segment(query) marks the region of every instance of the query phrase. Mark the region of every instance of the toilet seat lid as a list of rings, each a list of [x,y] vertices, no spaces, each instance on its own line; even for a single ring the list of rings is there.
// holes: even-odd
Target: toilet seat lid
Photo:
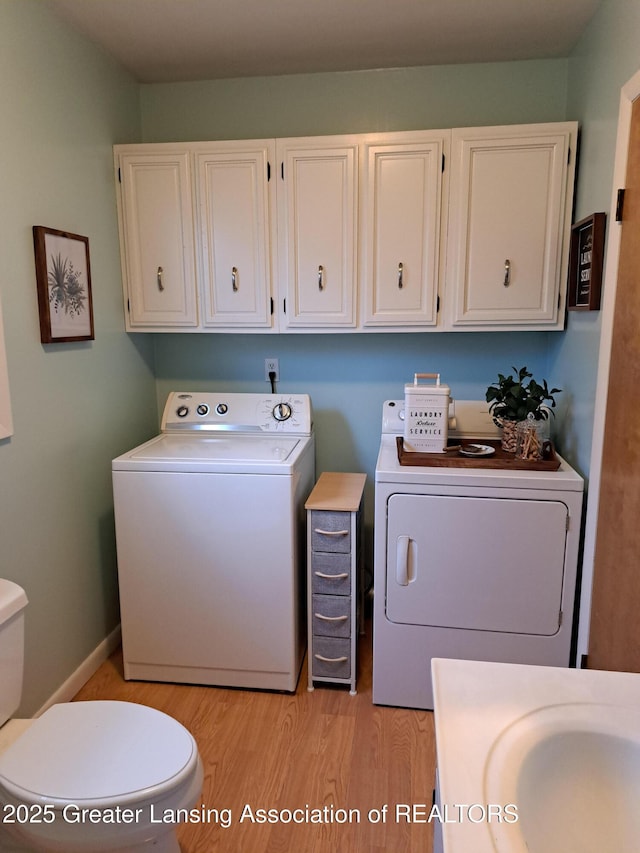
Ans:
[[[0,783],[9,793],[25,802],[46,802],[55,805],[69,803],[88,805],[94,800],[103,805],[110,800],[122,805],[147,798],[177,784],[191,773],[198,760],[197,746],[191,734],[173,718],[155,709],[134,703],[115,701],[93,701],[54,705],[38,718],[0,757]]]

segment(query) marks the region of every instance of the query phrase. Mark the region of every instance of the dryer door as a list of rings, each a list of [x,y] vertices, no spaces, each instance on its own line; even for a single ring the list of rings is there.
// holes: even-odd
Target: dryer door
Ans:
[[[395,494],[388,499],[386,617],[393,622],[428,626],[551,636],[560,626],[568,510],[563,502],[478,497]]]

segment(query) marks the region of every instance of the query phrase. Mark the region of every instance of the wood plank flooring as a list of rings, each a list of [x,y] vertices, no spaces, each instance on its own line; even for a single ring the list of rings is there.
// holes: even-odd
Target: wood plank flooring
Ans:
[[[82,689],[74,700],[113,699],[139,702],[165,711],[184,724],[196,738],[204,765],[205,779],[199,810],[205,819],[184,824],[178,832],[183,853],[327,853],[432,853],[432,826],[396,818],[395,804],[426,804],[430,808],[436,764],[432,712],[374,706],[371,699],[371,634],[369,621],[366,635],[360,638],[359,694],[350,697],[347,687],[319,686],[311,693],[306,690],[306,663],[295,695],[197,686],[123,681],[121,652],[115,652]],[[341,817],[337,810],[351,811],[349,822],[286,823],[286,812],[273,823],[253,823],[259,809],[294,810],[308,807]],[[384,820],[380,817],[385,805],[388,809]]]

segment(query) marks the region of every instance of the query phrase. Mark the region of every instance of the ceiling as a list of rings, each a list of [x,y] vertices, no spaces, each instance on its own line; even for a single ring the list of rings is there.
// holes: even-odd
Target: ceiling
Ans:
[[[45,0],[62,17],[106,50],[141,82],[152,83],[320,72],[567,57],[603,0]]]

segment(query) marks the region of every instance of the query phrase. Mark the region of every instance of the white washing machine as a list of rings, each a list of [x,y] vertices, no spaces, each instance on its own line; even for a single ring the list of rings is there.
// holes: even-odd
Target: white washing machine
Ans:
[[[278,395],[173,392],[167,400],[158,436],[114,460],[112,464],[125,678],[288,691],[295,691],[305,650],[304,611],[304,503],[313,486],[315,469],[311,405],[308,395]]]
[[[563,666],[569,666],[584,481],[563,459],[557,471],[411,466],[400,465],[396,440],[403,432],[403,401],[387,401],[383,408],[383,430],[375,477],[373,703],[427,709],[433,708],[430,666],[433,657]],[[468,436],[478,439],[498,437],[485,402],[455,401],[456,428],[448,433],[451,439]]]

